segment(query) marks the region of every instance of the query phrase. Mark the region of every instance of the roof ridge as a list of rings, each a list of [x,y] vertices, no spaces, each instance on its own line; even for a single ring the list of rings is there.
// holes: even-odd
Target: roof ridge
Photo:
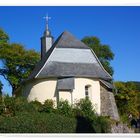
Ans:
[[[112,78],[112,77],[107,71],[106,69],[105,71],[105,69],[101,63],[95,52],[90,48],[91,51],[95,57],[97,61],[103,70],[103,71],[107,73],[110,78]]]
[[[64,31],[59,37],[60,37],[58,42],[56,44],[56,48],[78,48],[85,49],[89,49],[89,47],[76,37],[73,35],[68,31]]]

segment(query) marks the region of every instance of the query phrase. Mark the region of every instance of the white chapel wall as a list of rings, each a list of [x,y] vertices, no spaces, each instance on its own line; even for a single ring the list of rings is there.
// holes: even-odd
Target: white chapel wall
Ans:
[[[94,106],[97,113],[100,114],[100,105],[101,107],[100,98],[100,84],[98,80],[95,80],[87,78],[75,78],[75,89],[74,89],[72,94],[73,98],[73,102],[75,102],[81,98],[85,98],[85,86],[87,85],[91,85],[91,89],[92,93],[90,97],[91,101]]]
[[[63,100],[67,100],[71,105],[72,103],[72,93],[69,91],[59,91],[59,99],[63,101]]]
[[[56,91],[57,93],[56,88],[57,80],[55,79],[42,79],[38,80],[35,80],[26,84],[23,89],[23,95],[27,97],[28,101],[37,100],[41,102],[42,104],[45,100],[49,99],[51,99],[56,103],[57,98],[56,95],[57,97]]]
[[[57,101],[59,95],[59,99],[68,100],[70,104],[73,103],[73,104],[78,101],[82,98],[85,98],[85,86],[90,84],[92,93],[90,97],[90,98],[92,102],[95,107],[96,112],[99,114],[100,114],[100,108],[101,104],[100,97],[100,84],[98,80],[94,80],[89,78],[75,78],[75,88],[72,92],[68,91],[59,91],[59,94],[56,90],[57,83],[57,79],[45,79],[35,80],[26,84],[23,89],[23,95],[27,97],[28,101],[37,100],[43,103],[46,99],[50,99],[54,100],[55,104]]]

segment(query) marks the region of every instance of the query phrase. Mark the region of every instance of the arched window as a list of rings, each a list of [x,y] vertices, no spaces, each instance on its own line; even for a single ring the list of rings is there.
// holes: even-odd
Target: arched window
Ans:
[[[86,85],[85,88],[85,97],[89,97],[90,99],[91,95],[91,85]]]

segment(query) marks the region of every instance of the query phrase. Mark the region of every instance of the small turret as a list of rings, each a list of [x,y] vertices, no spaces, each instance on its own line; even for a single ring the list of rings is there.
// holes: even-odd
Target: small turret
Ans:
[[[53,37],[51,35],[51,31],[49,29],[48,24],[48,20],[51,18],[47,15],[48,16],[44,17],[46,20],[46,28],[42,37],[41,38],[41,59],[45,56],[46,52],[50,49],[53,43]]]

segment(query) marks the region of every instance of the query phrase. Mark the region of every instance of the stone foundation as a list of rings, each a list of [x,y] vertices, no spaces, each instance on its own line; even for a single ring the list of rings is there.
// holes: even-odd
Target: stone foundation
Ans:
[[[113,92],[108,91],[106,88],[101,85],[100,89],[101,91],[101,115],[104,116],[110,116],[110,118],[118,121],[120,120],[117,107],[116,104]]]
[[[116,125],[112,125],[111,128],[111,133],[134,133],[134,130],[129,128],[126,124],[119,123]]]

